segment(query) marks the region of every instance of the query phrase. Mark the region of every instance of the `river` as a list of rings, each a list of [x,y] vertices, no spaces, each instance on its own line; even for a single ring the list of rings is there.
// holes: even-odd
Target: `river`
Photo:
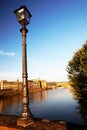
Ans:
[[[41,92],[38,92],[30,94],[30,102],[29,106],[31,111],[34,116],[34,117],[39,118],[43,118],[52,120],[65,121],[83,125],[86,124],[87,126],[87,115],[83,116],[82,115],[80,105],[77,99],[76,101],[71,91],[68,89],[61,87],[53,90],[45,90]],[[15,95],[15,96],[10,98],[4,99],[0,99],[0,114],[14,115],[18,115],[19,116],[21,112],[21,106],[22,108],[21,100],[21,96],[19,95]]]

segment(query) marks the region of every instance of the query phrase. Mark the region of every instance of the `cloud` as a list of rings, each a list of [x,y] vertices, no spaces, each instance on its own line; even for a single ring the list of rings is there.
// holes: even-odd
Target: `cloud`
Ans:
[[[6,52],[0,51],[0,55],[5,56],[14,56],[15,54],[15,52]]]

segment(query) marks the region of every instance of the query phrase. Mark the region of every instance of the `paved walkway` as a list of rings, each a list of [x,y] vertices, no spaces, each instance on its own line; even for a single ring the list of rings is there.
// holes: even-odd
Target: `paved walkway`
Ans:
[[[66,123],[61,121],[61,122],[56,121],[52,121],[44,119],[34,119],[34,123],[29,126],[28,126],[24,128],[24,127],[17,126],[17,121],[18,117],[16,116],[10,116],[4,115],[0,115],[0,130],[87,130],[87,125],[83,126],[84,125],[79,125],[71,123]]]
[[[18,117],[16,116],[12,116],[0,115],[0,130],[67,130],[66,125],[64,122],[58,123],[60,122],[55,121],[51,121],[43,119],[44,120],[36,119],[35,119],[34,123],[29,126],[25,127],[26,128],[18,126],[17,125],[17,121]]]

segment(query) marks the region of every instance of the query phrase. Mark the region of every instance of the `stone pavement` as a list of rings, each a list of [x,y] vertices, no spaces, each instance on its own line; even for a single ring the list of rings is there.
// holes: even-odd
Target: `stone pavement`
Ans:
[[[52,121],[45,119],[34,119],[34,123],[29,126],[25,127],[23,127],[17,126],[17,121],[18,117],[16,116],[2,115],[0,115],[0,130],[87,130],[87,125],[84,126],[71,123],[67,123],[60,121],[61,122],[57,121]]]
[[[18,126],[17,125],[17,121],[18,117],[16,116],[10,116],[4,115],[0,115],[0,130],[67,130],[66,125],[64,122],[58,123],[60,122],[55,121],[51,121],[44,119],[40,120],[42,119],[35,119],[34,123],[29,126],[25,127],[26,128]]]

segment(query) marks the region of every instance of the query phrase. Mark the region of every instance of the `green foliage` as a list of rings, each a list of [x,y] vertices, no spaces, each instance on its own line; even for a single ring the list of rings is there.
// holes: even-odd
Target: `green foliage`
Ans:
[[[82,47],[81,49],[77,50],[74,54],[74,55],[71,60],[72,61],[69,61],[67,68],[68,76],[69,80],[73,83],[79,86],[87,86],[87,40],[86,42]]]
[[[83,48],[81,48],[75,52],[71,60],[71,61],[68,62],[67,70],[68,74],[68,77],[72,84],[70,85],[72,85],[75,98],[76,99],[78,100],[80,113],[82,117],[86,120],[87,120],[87,40],[86,43],[81,47]]]

